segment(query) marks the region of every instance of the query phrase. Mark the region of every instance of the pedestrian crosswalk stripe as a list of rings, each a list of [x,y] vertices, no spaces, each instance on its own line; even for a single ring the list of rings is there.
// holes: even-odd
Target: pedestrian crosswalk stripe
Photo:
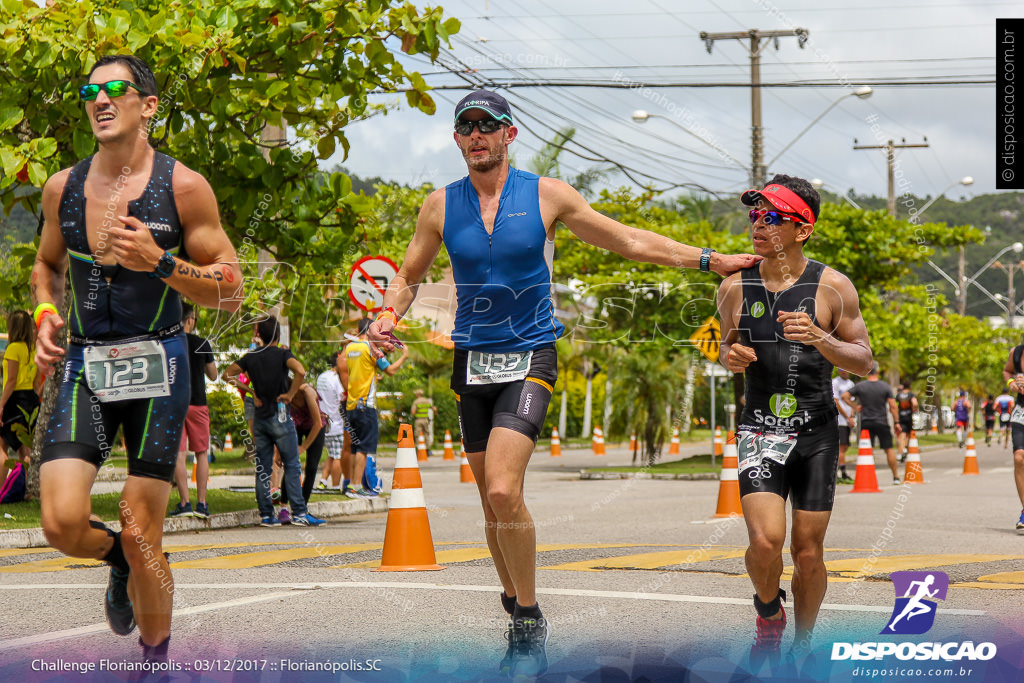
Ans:
[[[724,559],[733,559],[745,556],[745,550],[715,549],[696,549],[668,551],[620,556],[601,559],[577,561],[558,565],[538,567],[538,569],[580,571],[600,571],[604,569],[653,569],[677,565]]]
[[[451,564],[491,558],[488,548],[482,548],[459,550],[443,550],[435,552],[437,563]],[[637,547],[637,544],[539,544],[536,549],[538,553],[569,550],[630,548]],[[362,562],[339,565],[331,568],[347,569],[354,568],[377,568],[380,564],[380,559]],[[674,544],[653,544],[645,547],[663,547],[667,545],[674,547],[681,547]]]
[[[335,545],[328,546],[319,544],[313,544],[281,550],[253,552],[192,560],[171,563],[171,569],[244,569],[281,563],[296,560],[382,549],[382,543],[363,543],[361,544]]]
[[[886,575],[898,571],[922,570],[942,566],[1016,560],[1024,559],[1024,556],[972,554],[956,554],[952,555],[918,555],[882,556],[875,558],[854,558],[826,561],[826,570],[830,573],[838,573],[839,577],[830,577],[829,580],[857,580],[869,575]],[[786,566],[783,572],[782,580],[792,580],[793,566]]]

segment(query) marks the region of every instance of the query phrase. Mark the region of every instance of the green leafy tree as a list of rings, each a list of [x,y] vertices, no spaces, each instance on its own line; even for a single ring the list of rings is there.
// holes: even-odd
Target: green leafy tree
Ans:
[[[0,4],[0,24],[4,30],[0,73],[7,85],[0,94],[0,203],[6,216],[18,204],[38,215],[40,193],[23,191],[25,186],[41,188],[48,176],[95,151],[95,142],[75,91],[90,67],[103,54],[132,52],[154,67],[160,89],[160,105],[149,131],[151,144],[209,178],[220,206],[222,222],[236,247],[248,281],[246,310],[259,311],[279,303],[289,312],[292,297],[304,284],[334,271],[342,263],[361,218],[346,174],[318,172],[318,162],[349,148],[344,129],[349,123],[383,111],[384,107],[368,103],[369,92],[405,90],[405,103],[429,115],[436,109],[423,78],[395,57],[398,50],[433,60],[459,27],[458,20],[444,18],[443,10],[390,0],[235,0],[229,4],[215,0],[159,1],[86,0],[39,5],[30,1],[6,0]],[[210,335],[244,345],[248,321],[207,315],[202,321]],[[267,125],[288,129],[286,140],[266,140]],[[281,264],[269,269],[259,263],[269,259]]]

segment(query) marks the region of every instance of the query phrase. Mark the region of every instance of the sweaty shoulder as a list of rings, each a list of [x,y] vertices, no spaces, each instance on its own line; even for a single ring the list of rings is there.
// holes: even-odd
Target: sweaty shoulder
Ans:
[[[538,192],[544,224],[550,229],[556,220],[584,216],[592,209],[584,197],[574,188],[565,182],[555,178],[540,176],[538,183]]]
[[[555,178],[540,176],[538,182],[540,197],[542,201],[562,201],[573,200],[577,197],[583,199],[577,190],[563,181]]]
[[[172,186],[176,197],[183,198],[191,195],[194,196],[196,192],[213,191],[209,183],[205,177],[176,160],[173,173],[172,182]]]
[[[49,202],[58,202],[63,192],[72,169],[73,168],[69,167],[62,170],[49,177],[44,185],[42,199],[44,206]]]
[[[831,267],[825,266],[821,276],[820,283],[831,287],[841,293],[848,292],[856,292],[852,282],[847,276]]]
[[[446,194],[446,189],[443,187],[432,192],[422,204],[419,215],[419,224],[435,229],[440,232],[443,227],[445,214]]]

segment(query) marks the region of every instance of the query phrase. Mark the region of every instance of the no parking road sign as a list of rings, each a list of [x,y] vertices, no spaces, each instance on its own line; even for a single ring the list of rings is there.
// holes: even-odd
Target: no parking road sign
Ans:
[[[377,255],[364,257],[355,263],[351,269],[350,288],[349,295],[354,304],[361,309],[367,311],[376,311],[382,307],[384,295],[390,283],[398,273],[398,266],[386,256]]]

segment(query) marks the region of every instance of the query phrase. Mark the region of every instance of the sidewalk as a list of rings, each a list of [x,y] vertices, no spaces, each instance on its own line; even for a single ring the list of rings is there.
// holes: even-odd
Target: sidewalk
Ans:
[[[208,519],[189,517],[167,517],[164,521],[164,534],[207,529],[218,529],[257,525],[261,521],[253,499],[253,509],[214,514]],[[339,496],[340,500],[311,502],[307,508],[315,516],[324,519],[354,515],[387,512],[388,508],[387,500],[382,498],[360,499],[348,499]],[[49,546],[41,528],[0,530],[0,549],[31,548],[41,548]],[[218,475],[210,478],[210,488],[253,487],[253,476]],[[93,493],[104,493],[122,491],[125,474],[114,471],[97,481],[93,488]],[[121,526],[116,522],[107,522],[110,528],[119,531]]]

